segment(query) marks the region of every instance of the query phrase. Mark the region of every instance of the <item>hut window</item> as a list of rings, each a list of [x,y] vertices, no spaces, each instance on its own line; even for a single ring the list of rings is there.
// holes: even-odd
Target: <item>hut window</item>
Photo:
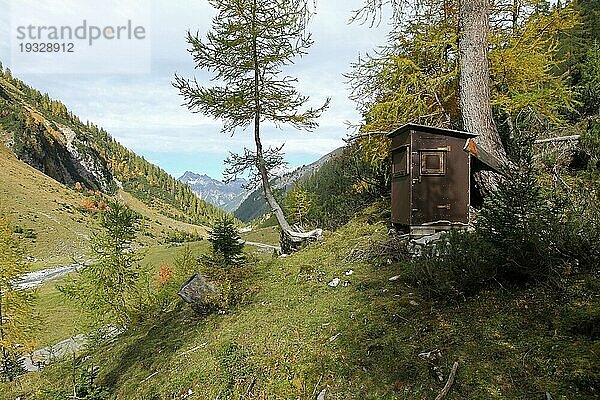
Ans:
[[[446,171],[446,151],[421,151],[420,154],[420,175],[444,175]]]
[[[393,155],[393,176],[404,176],[409,174],[408,166],[409,165],[408,158],[409,154],[408,150],[409,146],[402,146],[395,151]]]

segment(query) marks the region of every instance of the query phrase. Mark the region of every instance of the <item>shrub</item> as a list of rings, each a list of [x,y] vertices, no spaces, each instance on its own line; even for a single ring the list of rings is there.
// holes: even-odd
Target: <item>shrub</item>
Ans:
[[[507,167],[508,173],[495,192],[487,197],[477,219],[474,232],[451,232],[442,236],[440,240],[425,246],[421,253],[408,267],[408,280],[419,285],[433,297],[456,298],[473,294],[492,283],[519,283],[544,281],[559,284],[561,278],[574,271],[591,272],[600,260],[600,228],[597,222],[600,218],[600,208],[597,194],[583,183],[581,189],[546,192],[538,182],[538,174],[531,157],[530,146],[523,145],[519,148],[520,156],[513,166]]]
[[[477,217],[476,229],[486,241],[493,244],[500,254],[497,267],[499,275],[504,279],[510,281],[522,281],[544,279],[548,278],[560,255],[553,237],[555,232],[561,229],[556,210],[538,183],[538,175],[533,162],[530,143],[520,146],[521,154],[515,164],[506,167],[507,174],[496,191],[492,193],[485,199],[483,207]]]
[[[22,235],[23,239],[24,238],[34,239],[38,237],[34,230],[30,228],[26,228],[19,226],[15,226],[15,227],[12,232]]]
[[[497,269],[498,249],[476,232],[458,231],[454,230],[445,234],[437,241],[423,247],[421,253],[413,262],[408,264],[407,272],[409,281],[422,287],[429,296],[437,298],[455,299],[462,298],[473,294],[497,279]]]
[[[192,251],[187,244],[176,256],[172,265],[165,263],[161,264],[157,272],[153,272],[152,283],[148,289],[149,297],[147,301],[149,308],[149,313],[163,312],[169,309],[175,305],[178,299],[177,293],[182,284],[192,275],[197,271],[198,265],[198,261],[194,256]]]
[[[105,387],[98,384],[96,379],[100,368],[92,366],[88,368],[80,367],[75,368],[71,371],[72,377],[72,387],[64,387],[60,389],[56,389],[44,390],[41,394],[41,399],[46,400],[62,400],[67,399],[90,400],[104,400],[109,398],[109,390]]]
[[[571,186],[555,190],[553,201],[560,212],[560,221],[562,225],[562,229],[555,230],[553,235],[559,251],[564,259],[569,261],[568,267],[573,272],[592,272],[600,262],[600,223],[600,196],[597,188],[591,187],[585,179],[578,179]]]

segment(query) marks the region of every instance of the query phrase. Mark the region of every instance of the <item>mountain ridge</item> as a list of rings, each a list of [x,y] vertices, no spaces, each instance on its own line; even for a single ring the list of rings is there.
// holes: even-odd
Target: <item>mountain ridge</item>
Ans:
[[[185,171],[183,175],[176,180],[189,186],[198,197],[219,208],[229,212],[234,212],[249,193],[244,187],[248,182],[243,177],[227,183],[211,177],[206,174],[201,174],[190,171]]]

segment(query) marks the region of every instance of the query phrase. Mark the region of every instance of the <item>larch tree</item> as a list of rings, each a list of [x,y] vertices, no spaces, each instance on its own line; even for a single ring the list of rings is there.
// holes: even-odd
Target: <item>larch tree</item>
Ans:
[[[19,277],[27,271],[27,266],[24,260],[22,251],[6,217],[0,215],[0,351],[0,374],[6,379],[11,381],[22,372],[22,366],[19,360],[22,356],[22,351],[33,351],[32,335],[34,324],[32,309],[33,293],[29,290],[18,287]]]
[[[505,158],[505,151],[494,122],[491,97],[490,80],[490,70],[488,62],[488,51],[489,21],[490,5],[489,0],[460,0],[458,6],[458,20],[459,24],[458,37],[459,69],[458,68],[460,109],[463,129],[478,134],[476,141],[489,152],[503,159]],[[393,16],[396,26],[401,26],[408,9],[419,10],[428,1],[414,0],[365,0],[365,5],[354,14],[354,20],[366,20],[370,18],[375,22],[383,7],[387,5],[391,6],[394,12]],[[451,8],[453,1],[447,0],[438,6],[444,9]]]
[[[465,130],[479,134],[477,144],[502,161],[507,160],[503,144],[513,141],[516,130],[538,131],[561,124],[561,113],[574,107],[574,94],[569,88],[566,75],[558,72],[566,59],[559,51],[556,42],[578,23],[571,6],[554,8],[547,0],[497,0],[489,9],[486,0],[368,0],[355,18],[372,18],[385,4],[394,6],[394,30],[390,33],[388,43],[375,54],[359,60],[348,75],[352,93],[351,98],[356,101],[364,119],[361,129],[365,132],[392,130],[408,121]],[[360,142],[380,165],[388,165],[389,143],[368,137]],[[475,175],[480,190],[485,194],[497,185],[496,175],[484,171]],[[407,5],[415,6],[409,10],[401,7]]]
[[[294,238],[301,238],[301,234],[292,230],[270,187],[271,170],[283,162],[281,147],[264,149],[261,138],[261,129],[266,121],[278,126],[289,125],[295,128],[311,131],[318,126],[317,119],[329,106],[329,98],[318,108],[307,107],[308,97],[300,94],[294,86],[296,79],[282,73],[282,67],[293,63],[295,58],[302,56],[313,43],[307,27],[311,14],[305,0],[209,0],[211,4],[218,12],[205,39],[201,39],[197,33],[188,32],[187,39],[191,53],[198,68],[208,70],[219,84],[211,87],[202,86],[195,80],[176,75],[173,84],[181,93],[189,110],[220,119],[224,122],[222,132],[232,134],[237,130],[252,127],[254,139],[254,150],[245,149],[243,154],[231,154],[226,161],[229,166],[225,173],[226,180],[231,180],[248,170],[252,171],[255,184],[261,182],[265,197],[283,232]]]
[[[126,328],[130,323],[135,313],[139,310],[142,297],[140,291],[142,270],[139,262],[141,258],[139,253],[135,252],[133,243],[139,230],[140,216],[134,211],[117,201],[110,201],[107,209],[99,214],[102,230],[94,235],[91,241],[91,249],[95,262],[78,271],[78,276],[69,282],[58,288],[67,296],[77,301],[86,313],[90,324],[94,328],[115,325],[121,328]]]

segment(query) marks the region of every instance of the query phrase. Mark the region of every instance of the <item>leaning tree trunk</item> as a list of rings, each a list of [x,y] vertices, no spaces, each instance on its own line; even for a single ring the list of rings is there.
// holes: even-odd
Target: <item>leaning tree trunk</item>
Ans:
[[[260,101],[260,70],[258,60],[256,36],[254,37],[252,45],[254,68],[254,85],[253,90],[255,114],[254,117],[254,137],[256,149],[256,166],[260,175],[265,198],[275,216],[282,231],[282,252],[289,252],[300,247],[300,243],[308,239],[317,238],[322,235],[322,229],[317,229],[307,233],[294,231],[286,219],[282,209],[275,198],[270,186],[269,175],[266,167],[260,135],[261,106]],[[256,7],[256,1],[254,1],[254,7]]]
[[[488,57],[489,9],[489,0],[461,0],[459,13],[460,25],[459,53],[460,57],[459,94],[463,126],[463,130],[480,135],[474,140],[478,145],[503,162],[506,160],[506,154],[497,131],[493,116],[491,101],[490,75]],[[489,171],[483,171],[476,174],[475,178],[480,190],[484,194],[496,188],[499,176]]]
[[[270,187],[268,172],[266,166],[263,153],[263,149],[260,137],[260,119],[261,115],[260,92],[260,71],[258,59],[257,42],[256,32],[253,32],[255,36],[253,38],[252,45],[254,69],[254,78],[253,91],[255,115],[254,116],[254,137],[256,149],[256,164],[262,183],[264,194],[268,204],[274,213],[283,232],[292,231],[292,230],[284,215],[283,211],[277,202]],[[255,0],[253,6],[253,11],[257,7]]]
[[[284,232],[292,232],[291,226],[288,223],[280,206],[276,200],[270,187],[269,178],[264,159],[262,145],[259,133],[259,117],[257,113],[255,120],[254,135],[256,148],[257,166],[261,179],[264,193],[266,200],[277,219],[279,225]]]

